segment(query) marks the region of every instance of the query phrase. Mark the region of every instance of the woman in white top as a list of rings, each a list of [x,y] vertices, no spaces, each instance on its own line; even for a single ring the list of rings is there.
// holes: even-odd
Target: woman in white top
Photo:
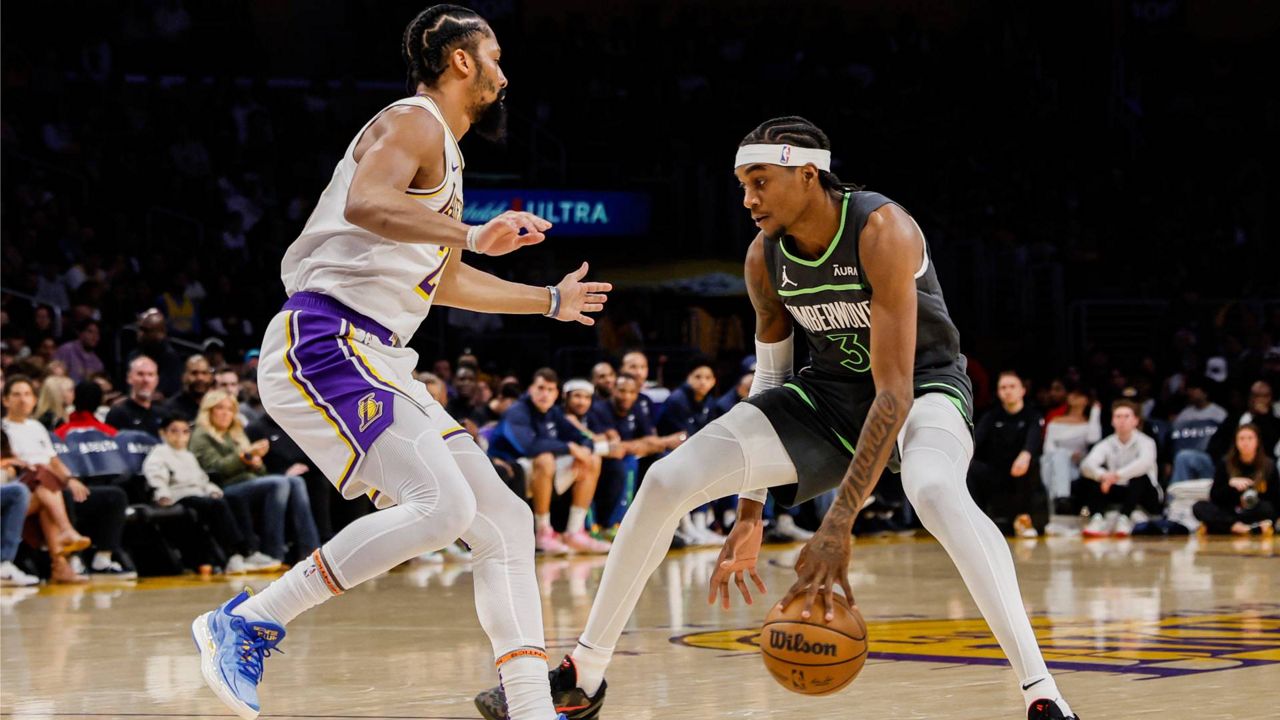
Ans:
[[[88,578],[75,572],[68,561],[67,556],[90,547],[90,539],[78,533],[69,520],[62,489],[66,486],[75,498],[87,497],[89,491],[56,456],[48,430],[31,416],[37,406],[33,383],[23,375],[8,378],[3,397],[5,412],[3,427],[9,446],[2,464],[32,491],[27,515],[38,515],[39,532],[34,536],[29,532],[25,534],[29,544],[39,546],[41,533],[51,559],[51,578],[54,582],[67,583],[87,582]]]
[[[1053,513],[1063,515],[1073,514],[1070,504],[1072,482],[1080,476],[1079,465],[1091,446],[1101,440],[1100,405],[1091,401],[1090,393],[1075,387],[1067,393],[1067,413],[1053,419],[1047,427],[1041,459],[1041,472]]]

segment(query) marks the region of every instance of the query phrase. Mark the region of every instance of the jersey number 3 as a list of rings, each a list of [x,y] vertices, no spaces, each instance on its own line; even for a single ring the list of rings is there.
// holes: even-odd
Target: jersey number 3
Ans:
[[[838,343],[841,351],[849,356],[841,361],[841,365],[856,373],[864,373],[870,371],[870,357],[869,350],[860,343],[857,334],[839,334],[826,336],[832,343]]]

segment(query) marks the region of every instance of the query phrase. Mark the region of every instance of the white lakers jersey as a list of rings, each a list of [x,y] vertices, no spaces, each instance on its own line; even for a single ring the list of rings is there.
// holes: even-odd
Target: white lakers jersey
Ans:
[[[347,221],[344,216],[346,200],[357,165],[353,154],[360,137],[379,115],[375,115],[353,139],[302,231],[283,257],[281,275],[287,295],[306,290],[329,296],[396,333],[401,344],[407,343],[428,313],[445,265],[455,249],[435,245],[399,242],[383,238]],[[408,189],[408,193],[428,208],[461,221],[463,206],[462,171],[464,164],[460,148],[436,104],[425,96],[416,96],[396,101],[383,110],[398,106],[419,106],[432,114],[445,130],[444,156],[445,176],[441,184],[431,189]]]

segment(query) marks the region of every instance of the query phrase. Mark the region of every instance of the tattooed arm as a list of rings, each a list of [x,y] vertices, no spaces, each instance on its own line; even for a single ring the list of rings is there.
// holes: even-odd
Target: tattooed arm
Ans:
[[[834,588],[838,583],[851,603],[854,599],[847,580],[853,521],[875,487],[913,402],[913,378],[917,323],[917,302],[915,274],[923,262],[924,240],[913,220],[899,206],[888,204],[871,214],[860,236],[859,250],[867,281],[874,289],[871,302],[871,371],[877,391],[855,448],[854,456],[838,490],[837,498],[819,529],[800,554],[796,566],[798,579],[780,603],[783,608],[802,593],[807,597],[801,617],[808,618],[817,593],[823,592],[827,621],[833,620],[832,597]]]

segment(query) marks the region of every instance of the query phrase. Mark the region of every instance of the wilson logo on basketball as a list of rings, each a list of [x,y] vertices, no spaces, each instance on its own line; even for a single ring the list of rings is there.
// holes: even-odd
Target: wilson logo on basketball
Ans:
[[[812,643],[806,640],[803,633],[789,633],[785,631],[770,629],[770,649],[832,657],[836,657],[837,653],[836,645],[829,643]]]

